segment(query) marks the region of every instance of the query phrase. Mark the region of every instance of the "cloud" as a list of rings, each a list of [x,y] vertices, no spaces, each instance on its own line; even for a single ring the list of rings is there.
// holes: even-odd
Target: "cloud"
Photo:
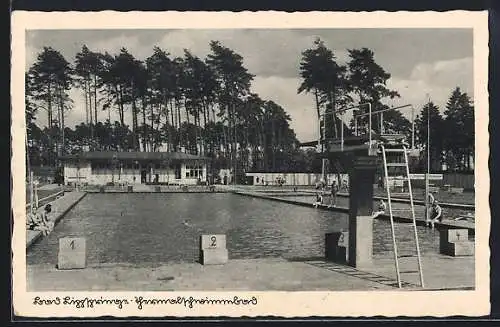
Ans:
[[[25,48],[25,71],[28,71],[31,66],[35,63],[39,50],[34,47],[30,45],[27,45]]]
[[[263,100],[271,100],[283,107],[291,117],[291,126],[294,130],[298,139],[302,141],[308,141],[317,139],[317,123],[314,99],[312,95],[302,94],[297,94],[297,89],[300,83],[299,78],[286,78],[273,76],[275,77],[256,77],[252,85],[252,91],[258,93]]]
[[[427,102],[429,98],[444,112],[447,101],[453,90],[458,87],[473,99],[473,65],[472,58],[468,57],[459,59],[442,61],[438,61],[431,63],[420,63],[415,66],[412,71],[409,79],[403,79],[395,77],[388,80],[388,87],[397,90],[402,96],[391,103],[395,105],[412,103],[419,112],[423,105]]]
[[[178,30],[169,32],[158,42],[159,46],[165,49],[174,56],[182,56],[185,48],[189,49],[193,54],[204,59],[210,52],[209,41],[218,40],[222,45],[231,49],[243,57],[243,63],[250,73],[263,77],[277,76],[286,78],[299,76],[299,64],[302,51],[312,46],[315,35],[303,35],[293,30],[262,30],[258,29],[250,30],[212,30]],[[345,62],[347,55],[347,51],[343,49],[337,50],[331,46],[340,62]]]
[[[120,53],[121,48],[126,48],[128,52],[132,54],[136,58],[143,60],[152,54],[152,47],[148,48],[141,45],[137,36],[132,36],[120,35],[120,36],[111,38],[106,40],[101,40],[87,43],[87,46],[91,51],[102,52],[102,53],[106,51],[111,54],[116,55]]]
[[[438,61],[431,63],[422,63],[415,66],[410,76],[410,79],[417,80],[421,80],[434,85],[446,86],[454,84],[454,83],[463,88],[472,91],[473,89],[473,61],[472,57],[442,61]]]

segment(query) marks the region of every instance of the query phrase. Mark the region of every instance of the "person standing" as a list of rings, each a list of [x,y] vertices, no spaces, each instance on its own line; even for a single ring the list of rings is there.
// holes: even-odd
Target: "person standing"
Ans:
[[[331,186],[331,202],[329,206],[330,207],[335,207],[336,205],[336,204],[338,189],[337,183],[334,179]]]

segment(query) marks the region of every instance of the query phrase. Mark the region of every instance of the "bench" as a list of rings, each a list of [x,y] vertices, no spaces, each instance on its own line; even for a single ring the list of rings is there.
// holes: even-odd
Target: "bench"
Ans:
[[[450,193],[455,194],[462,194],[464,192],[464,188],[455,187],[451,187],[450,189]]]
[[[435,184],[429,184],[429,192],[432,193],[438,193],[440,189],[439,187],[435,186],[433,185]]]

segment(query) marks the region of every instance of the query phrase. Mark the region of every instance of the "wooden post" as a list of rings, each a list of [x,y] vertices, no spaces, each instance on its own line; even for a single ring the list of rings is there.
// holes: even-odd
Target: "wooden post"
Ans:
[[[322,179],[325,183],[327,182],[326,179],[326,160],[324,157],[322,160]]]
[[[426,221],[429,221],[429,212],[430,214],[429,207],[429,175],[427,172],[425,175],[425,213]]]
[[[39,200],[38,195],[37,182],[36,184],[33,180],[34,190],[34,206],[35,210],[37,210],[39,206]]]
[[[33,176],[33,171],[29,171],[29,175],[30,193],[30,212],[34,212],[34,196],[33,181],[34,177]]]

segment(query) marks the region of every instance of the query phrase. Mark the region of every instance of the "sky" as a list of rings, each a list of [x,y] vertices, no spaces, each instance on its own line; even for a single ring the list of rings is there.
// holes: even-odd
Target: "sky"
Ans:
[[[217,40],[242,56],[244,65],[255,76],[251,88],[252,92],[258,93],[262,99],[275,101],[291,115],[291,125],[300,141],[304,142],[314,140],[317,134],[317,122],[315,118],[315,102],[312,94],[296,94],[300,84],[299,65],[302,51],[311,47],[315,38],[320,37],[334,53],[339,63],[344,65],[348,60],[348,49],[370,48],[374,53],[376,62],[392,75],[387,84],[388,88],[398,91],[402,97],[386,102],[394,106],[412,104],[418,112],[429,98],[444,111],[446,102],[452,91],[458,86],[473,99],[473,38],[472,29],[402,29],[398,28],[386,29],[367,28],[363,29],[245,29],[131,30],[31,30],[26,32],[26,70],[32,65],[44,46],[49,46],[61,52],[68,62],[73,63],[76,54],[85,44],[92,51],[117,54],[123,46],[138,59],[143,60],[152,54],[153,46],[159,46],[173,56],[182,56],[184,48],[202,59],[210,52],[209,45],[210,40]],[[67,115],[67,126],[73,126],[85,120],[84,97],[81,90],[71,89],[70,94],[75,106]],[[47,121],[45,113],[40,113],[36,123],[45,127]],[[107,119],[107,112],[99,112],[99,120]],[[117,113],[112,113],[112,120],[118,120]],[[130,123],[131,118],[127,115],[125,122]],[[403,112],[406,116],[410,116],[409,111]]]

